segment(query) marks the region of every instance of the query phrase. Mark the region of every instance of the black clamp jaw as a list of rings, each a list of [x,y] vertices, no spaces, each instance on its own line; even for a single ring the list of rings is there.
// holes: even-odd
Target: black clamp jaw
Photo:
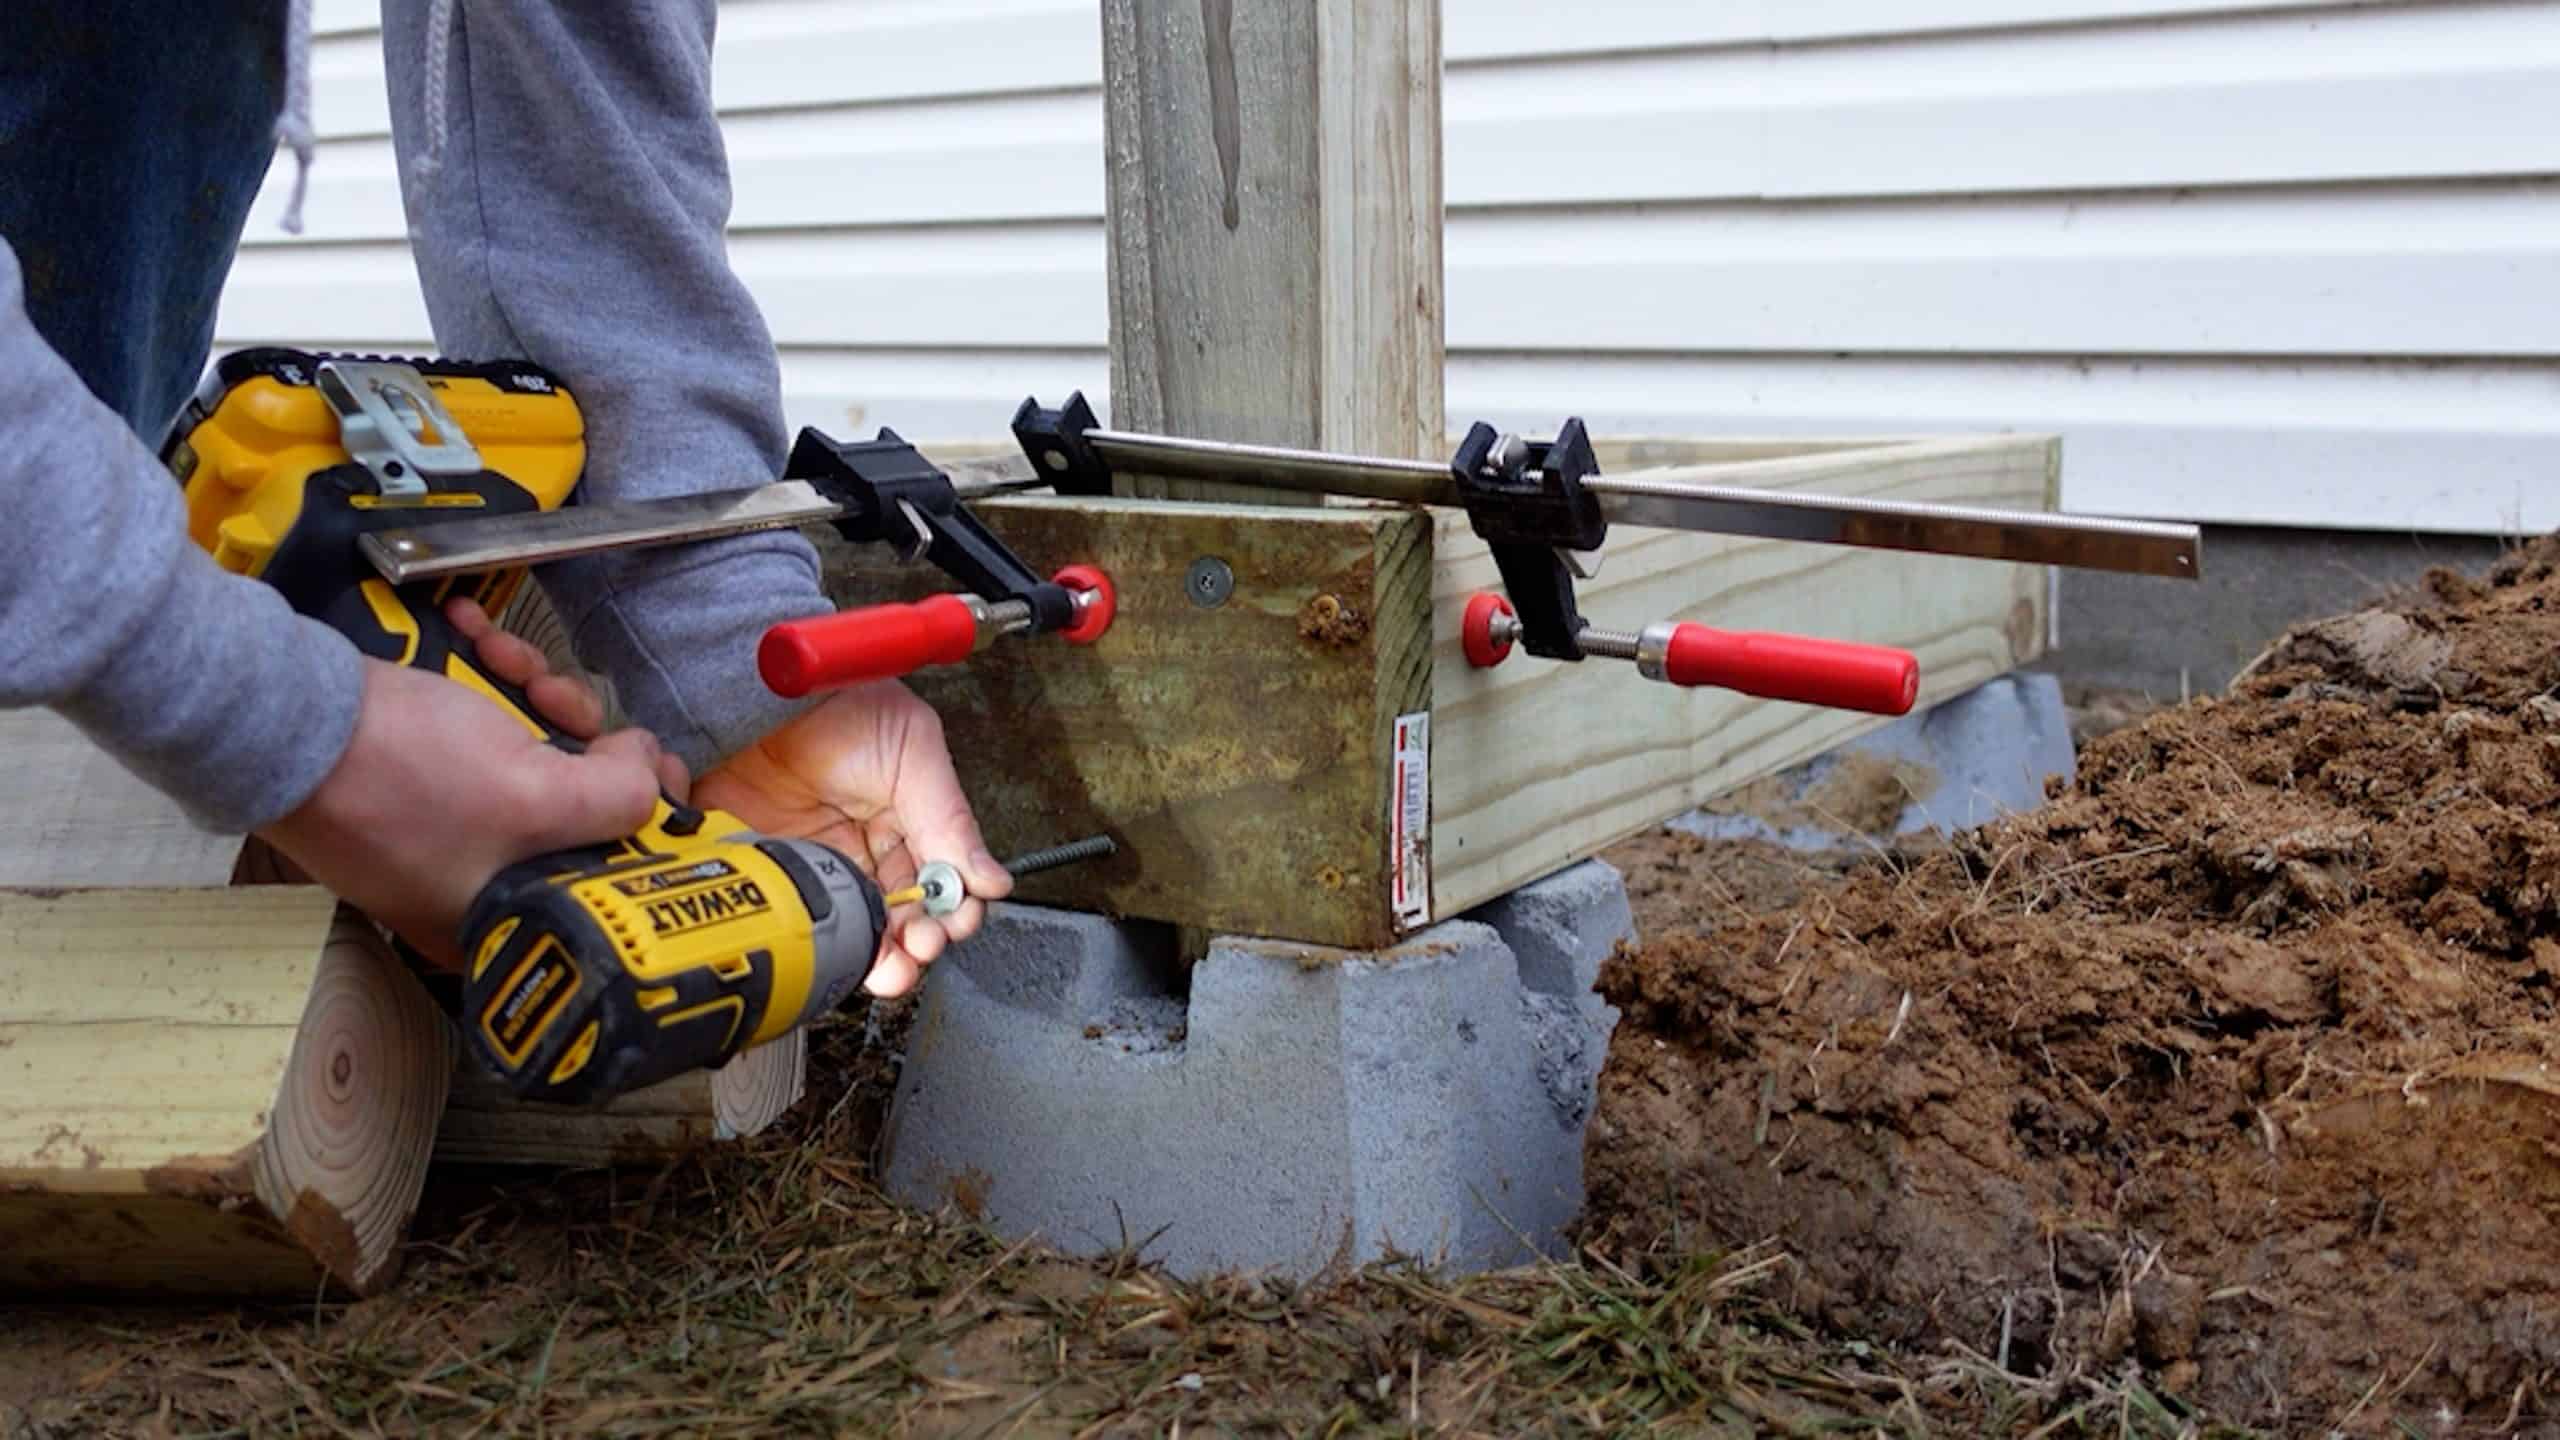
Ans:
[[[1451,472],[1474,531],[1489,547],[1518,620],[1520,644],[1532,655],[1564,662],[1585,658],[1580,638],[1588,622],[1579,615],[1564,551],[1597,552],[1609,528],[1598,499],[1583,483],[1600,469],[1581,419],[1569,418],[1552,441],[1532,442],[1498,434],[1490,424],[1474,423],[1452,460]]]
[[[789,456],[783,478],[806,482],[846,510],[832,525],[850,543],[889,543],[905,561],[923,557],[986,602],[1022,601],[1029,607],[1032,632],[1060,631],[1077,623],[1075,600],[1065,587],[1038,577],[963,506],[949,477],[886,426],[873,441],[840,442],[811,427],[802,430]]]
[[[1051,410],[1040,407],[1035,398],[1027,398],[1017,410],[1010,429],[1033,466],[1058,495],[1076,497],[1106,496],[1111,494],[1112,471],[1086,438],[1086,432],[1101,427],[1081,391],[1072,393],[1063,406]]]

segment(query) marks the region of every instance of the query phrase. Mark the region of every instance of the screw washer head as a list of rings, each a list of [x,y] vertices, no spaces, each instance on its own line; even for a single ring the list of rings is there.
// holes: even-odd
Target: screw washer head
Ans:
[[[966,900],[966,893],[961,872],[949,862],[937,861],[926,865],[918,873],[918,886],[923,890],[922,905],[927,915],[938,917],[952,913]]]
[[[1232,571],[1224,561],[1214,556],[1204,556],[1194,561],[1188,569],[1185,580],[1186,591],[1193,604],[1203,608],[1216,608],[1224,604],[1233,591],[1235,583]]]

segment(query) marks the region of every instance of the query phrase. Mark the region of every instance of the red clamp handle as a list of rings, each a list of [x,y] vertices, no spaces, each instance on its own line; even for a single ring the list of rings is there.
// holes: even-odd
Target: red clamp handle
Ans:
[[[976,650],[978,618],[963,598],[945,593],[910,604],[884,604],[778,624],[767,630],[758,647],[758,667],[772,693],[796,699],[818,690],[902,677],[925,667],[964,661]]]
[[[1759,697],[1825,707],[1896,716],[1908,713],[1917,699],[1919,664],[1912,653],[1888,647],[1763,632],[1728,632],[1691,622],[1674,626],[1663,661],[1664,679],[1678,686],[1713,686]]]

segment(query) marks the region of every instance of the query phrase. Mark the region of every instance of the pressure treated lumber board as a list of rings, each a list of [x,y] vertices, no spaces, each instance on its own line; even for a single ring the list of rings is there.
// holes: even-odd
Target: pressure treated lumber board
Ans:
[[[1430,451],[1442,430],[1442,296],[1439,0],[1324,0],[1282,5],[1223,0],[1104,0],[1103,12],[1113,423],[1123,429],[1413,457]],[[1219,485],[1130,477],[1123,494],[1259,499]]]
[[[1395,933],[1386,898],[1389,804],[1385,755],[1394,719],[1429,704],[1430,521],[1421,511],[1209,505],[1176,501],[1019,498],[976,506],[986,525],[1042,574],[1074,562],[1098,565],[1118,581],[1118,619],[1095,645],[1074,648],[1053,637],[1001,640],[966,664],[917,675],[914,687],[939,710],[966,789],[992,846],[1003,855],[1107,829],[1123,842],[1117,857],[1025,879],[1020,897],[1216,929],[1356,946],[1384,944]],[[948,582],[927,568],[885,569],[885,549],[851,550],[817,531],[834,599],[849,606],[943,590]],[[1193,604],[1183,580],[1202,557],[1221,560],[1233,574],[1233,595],[1216,609]]]
[[[1488,672],[1465,662],[1458,630],[1467,595],[1499,584],[1494,565],[1459,513],[1440,513],[1435,562],[1430,844],[1434,914],[1445,916],[1500,895],[1728,790],[1811,757],[1884,723],[1881,718],[1646,682],[1622,662],[1550,663],[1519,652]],[[1693,620],[1727,629],[1786,631],[1910,648],[1921,660],[1921,709],[2039,658],[2050,628],[2047,567],[1614,527],[1599,576],[1578,586],[1578,606],[1594,624],[1631,631],[1660,619]],[[2025,436],[1830,447],[1804,454],[1643,471],[1649,477],[1898,500],[2049,512],[2058,505],[2059,441]]]
[[[217,886],[227,883],[243,838],[199,829],[176,804],[132,775],[65,720],[44,709],[0,711],[0,886]]]
[[[15,890],[0,892],[0,1291],[108,1291],[311,1297],[328,1284],[355,1295],[375,1293],[398,1273],[400,1239],[417,1203],[454,1054],[450,1034],[423,989],[367,928],[314,887],[261,886],[230,889]]]

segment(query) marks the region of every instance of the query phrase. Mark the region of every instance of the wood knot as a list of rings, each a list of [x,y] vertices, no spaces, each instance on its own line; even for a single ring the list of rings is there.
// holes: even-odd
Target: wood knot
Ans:
[[[1367,637],[1371,626],[1368,616],[1357,608],[1346,604],[1337,596],[1330,593],[1321,593],[1311,598],[1301,609],[1298,618],[1298,631],[1302,638],[1337,648],[1346,648],[1357,645]]]

